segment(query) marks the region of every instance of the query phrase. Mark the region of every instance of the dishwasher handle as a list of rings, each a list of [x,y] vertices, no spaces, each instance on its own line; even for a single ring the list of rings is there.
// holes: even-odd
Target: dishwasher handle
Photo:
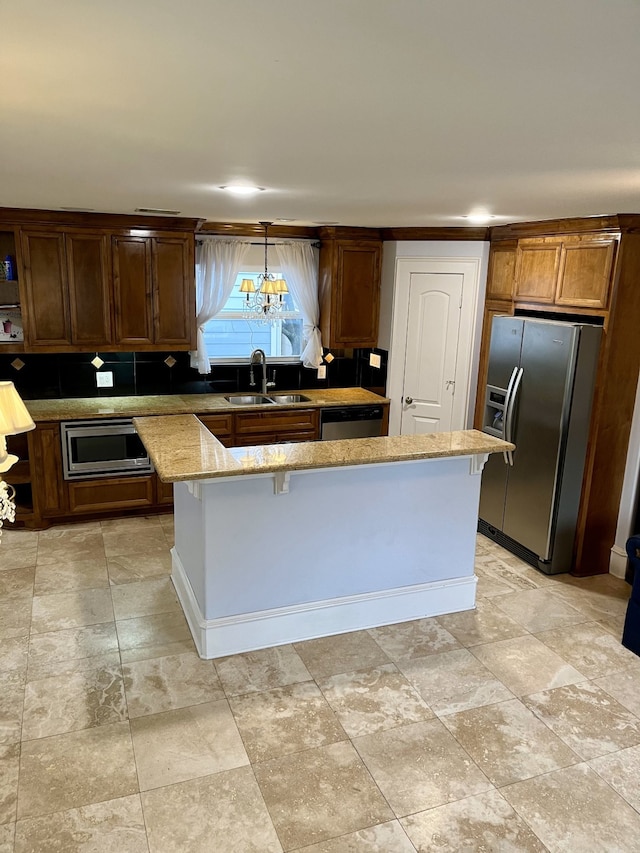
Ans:
[[[324,424],[368,420],[381,420],[383,416],[383,406],[354,406],[352,407],[332,407],[321,410],[321,422]]]

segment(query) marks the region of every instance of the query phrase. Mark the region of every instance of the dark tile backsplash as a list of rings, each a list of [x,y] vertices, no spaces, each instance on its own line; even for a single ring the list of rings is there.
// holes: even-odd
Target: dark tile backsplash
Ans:
[[[225,393],[250,390],[250,369],[248,364],[234,364],[214,365],[209,375],[202,376],[190,366],[190,355],[185,352],[154,352],[150,353],[98,353],[104,363],[99,370],[113,372],[114,386],[109,388],[97,388],[96,369],[91,363],[96,353],[46,354],[0,353],[0,380],[12,380],[23,399],[174,394]],[[297,364],[281,364],[268,367],[268,376],[271,380],[275,369],[276,389],[320,388],[360,386],[382,393],[386,390],[387,354],[384,350],[355,349],[342,354],[333,350],[334,359],[327,366],[327,378],[319,381],[316,371]],[[369,355],[372,351],[382,355],[382,368],[369,367]],[[261,368],[257,365],[254,369],[256,388],[261,384]],[[176,364],[169,366],[164,362],[171,355]]]

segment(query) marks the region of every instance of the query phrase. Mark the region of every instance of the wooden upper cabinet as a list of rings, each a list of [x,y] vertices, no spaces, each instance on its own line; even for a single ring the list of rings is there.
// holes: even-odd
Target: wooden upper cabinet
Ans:
[[[114,290],[115,344],[122,346],[127,346],[133,349],[140,346],[153,344],[153,316],[151,266],[151,243],[148,237],[114,236],[112,242],[113,277]]]
[[[486,296],[486,300],[511,300],[513,296],[517,245],[515,241],[509,243],[492,245],[490,253]]]
[[[178,237],[152,238],[152,285],[154,332],[154,344],[170,347],[182,344],[195,347],[195,281],[193,255],[189,239]]]
[[[110,284],[110,253],[109,238],[102,234],[66,233],[65,240],[68,276],[71,334],[72,343],[83,346],[105,347],[113,342],[111,315]]]
[[[617,242],[616,237],[590,235],[566,239],[563,244],[558,283],[555,299],[556,304],[578,307],[605,309],[608,305],[612,270]]]
[[[514,296],[516,300],[529,302],[544,303],[554,303],[561,255],[562,244],[560,240],[550,240],[546,238],[532,239],[519,241],[517,252],[515,274],[515,287]]]
[[[21,234],[22,258],[24,269],[24,290],[26,297],[25,325],[26,342],[30,348],[54,348],[71,344],[71,333],[69,317],[66,252],[64,234],[60,232],[33,230],[23,230]]]
[[[320,279],[321,329],[323,345],[327,347],[373,347],[377,345],[380,302],[380,285],[382,245],[380,241],[370,240],[330,239],[323,240],[320,253]]]

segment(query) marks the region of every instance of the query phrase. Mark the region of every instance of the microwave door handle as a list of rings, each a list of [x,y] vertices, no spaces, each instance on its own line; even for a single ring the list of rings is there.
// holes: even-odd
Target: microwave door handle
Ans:
[[[519,368],[515,381],[511,390],[506,418],[505,419],[505,439],[513,444],[513,415],[516,401],[523,374],[523,368]],[[507,453],[509,460],[509,464],[513,467],[513,451],[509,450]]]
[[[502,439],[506,441],[506,425],[509,409],[513,386],[518,372],[518,367],[514,366],[508,385],[506,393],[503,412]],[[505,464],[513,465],[513,463],[511,451],[504,451],[503,454]]]

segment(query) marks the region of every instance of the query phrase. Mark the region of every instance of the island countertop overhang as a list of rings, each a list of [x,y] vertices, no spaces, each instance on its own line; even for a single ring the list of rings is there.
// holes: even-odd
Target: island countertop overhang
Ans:
[[[168,415],[152,417],[135,417],[133,422],[161,480],[167,483],[262,474],[421,460],[496,453],[514,449],[514,445],[476,430],[468,430],[420,435],[388,436],[369,438],[225,448],[195,415]]]

